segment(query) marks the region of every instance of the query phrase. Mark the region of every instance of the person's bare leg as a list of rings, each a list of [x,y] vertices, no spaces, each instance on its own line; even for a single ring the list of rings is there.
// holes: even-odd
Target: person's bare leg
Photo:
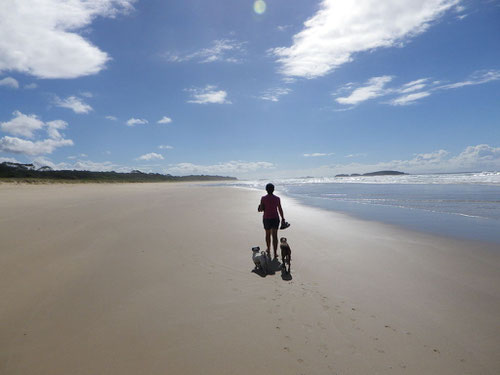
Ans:
[[[267,230],[266,228],[266,234],[265,239],[266,237],[266,243],[267,247],[266,252],[270,255],[271,238],[271,230]]]
[[[276,229],[272,229],[272,237],[273,241],[274,257],[277,258],[278,256],[277,252],[278,242],[278,236],[277,234],[278,230]]]

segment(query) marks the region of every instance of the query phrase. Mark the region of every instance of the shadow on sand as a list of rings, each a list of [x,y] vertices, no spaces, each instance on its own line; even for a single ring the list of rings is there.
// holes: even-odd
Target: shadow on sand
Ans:
[[[287,281],[291,281],[293,279],[292,275],[283,268],[282,270],[281,268],[281,276],[282,280]]]
[[[281,272],[281,278],[286,281],[288,281],[292,280],[292,278],[291,274],[285,271],[282,266],[283,266],[281,262],[276,258],[271,259],[268,259],[268,263],[267,272],[262,269],[263,268],[255,268],[250,272],[252,272],[258,275],[263,278],[269,275],[274,275],[278,272]]]

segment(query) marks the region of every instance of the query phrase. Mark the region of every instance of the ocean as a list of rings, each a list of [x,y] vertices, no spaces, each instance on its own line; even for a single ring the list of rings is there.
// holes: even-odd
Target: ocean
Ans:
[[[264,191],[265,185],[269,182],[275,183],[277,195],[282,195],[283,204],[286,211],[286,196],[291,197],[306,205],[348,214],[361,219],[377,221],[399,226],[408,229],[451,237],[485,241],[500,245],[500,172],[482,172],[481,173],[435,174],[389,176],[366,176],[335,178],[304,178],[268,180],[240,181],[229,184],[236,186],[254,188]],[[293,218],[287,216],[287,220],[293,224]]]

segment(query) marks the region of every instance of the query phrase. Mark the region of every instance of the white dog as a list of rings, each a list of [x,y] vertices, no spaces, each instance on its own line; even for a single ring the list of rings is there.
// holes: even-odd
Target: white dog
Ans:
[[[254,248],[256,249],[252,249],[253,253],[252,255],[252,259],[255,265],[255,269],[260,269],[265,274],[267,274],[268,266],[268,259],[267,255],[265,251],[261,251],[259,254],[259,248]]]

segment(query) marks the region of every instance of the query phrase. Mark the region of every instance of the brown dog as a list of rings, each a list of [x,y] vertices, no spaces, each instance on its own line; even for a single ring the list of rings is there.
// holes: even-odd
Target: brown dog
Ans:
[[[285,272],[290,273],[291,257],[291,249],[287,242],[287,238],[283,237],[281,238],[280,239],[280,245],[282,261],[283,262],[282,266]],[[286,264],[288,264],[288,272],[286,269]]]

